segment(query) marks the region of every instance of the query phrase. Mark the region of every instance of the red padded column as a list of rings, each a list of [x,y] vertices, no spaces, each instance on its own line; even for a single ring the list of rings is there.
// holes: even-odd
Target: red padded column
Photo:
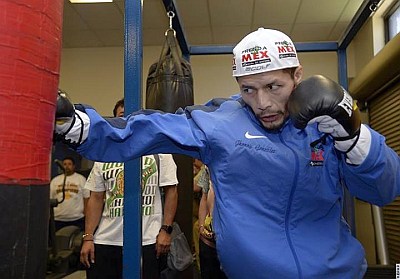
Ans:
[[[0,218],[0,239],[2,240],[0,258],[0,274],[5,278],[44,278],[46,267],[48,219],[49,215],[49,189],[50,169],[49,164],[51,152],[56,94],[58,85],[61,44],[62,16],[63,0],[0,0],[0,190],[2,218]]]

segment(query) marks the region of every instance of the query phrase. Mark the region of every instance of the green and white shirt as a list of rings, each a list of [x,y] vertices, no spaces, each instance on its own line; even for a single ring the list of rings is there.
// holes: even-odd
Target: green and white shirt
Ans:
[[[96,162],[88,178],[85,188],[91,191],[100,192],[105,191],[105,202],[102,217],[94,237],[94,242],[98,244],[123,246],[123,215],[124,193],[124,163],[108,163]],[[163,212],[160,191],[160,187],[174,185],[178,184],[176,173],[177,168],[171,154],[159,154],[160,168],[158,172],[156,159],[151,155],[142,157],[142,245],[148,245],[156,242],[156,237],[162,224]]]

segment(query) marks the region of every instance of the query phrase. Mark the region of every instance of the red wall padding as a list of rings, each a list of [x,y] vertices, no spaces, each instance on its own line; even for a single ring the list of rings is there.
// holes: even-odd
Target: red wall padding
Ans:
[[[0,0],[0,183],[7,184],[32,185],[48,183],[50,176],[50,161],[54,120],[56,95],[59,78],[59,66],[60,62],[63,0]]]

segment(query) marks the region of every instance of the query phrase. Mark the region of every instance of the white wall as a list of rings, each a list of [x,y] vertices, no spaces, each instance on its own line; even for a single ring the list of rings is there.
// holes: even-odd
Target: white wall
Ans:
[[[124,48],[110,48],[76,48],[62,49],[60,88],[66,91],[75,103],[83,103],[92,105],[103,115],[110,115],[115,102],[123,96],[124,78]],[[195,103],[200,104],[214,97],[227,97],[239,91],[235,80],[231,75],[231,55],[210,55],[208,56],[192,56],[191,60],[194,82]],[[300,53],[299,57],[305,72],[305,76],[316,74],[323,74],[337,81],[337,56],[335,52],[323,52],[321,53]],[[150,65],[158,60],[162,47],[145,47],[143,53],[143,92],[145,92],[145,83]]]

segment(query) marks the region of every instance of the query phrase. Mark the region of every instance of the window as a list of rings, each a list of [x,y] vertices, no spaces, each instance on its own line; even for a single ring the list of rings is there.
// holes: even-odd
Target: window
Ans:
[[[387,16],[386,20],[387,24],[388,36],[388,41],[390,40],[400,32],[400,4],[399,2],[391,8]]]

